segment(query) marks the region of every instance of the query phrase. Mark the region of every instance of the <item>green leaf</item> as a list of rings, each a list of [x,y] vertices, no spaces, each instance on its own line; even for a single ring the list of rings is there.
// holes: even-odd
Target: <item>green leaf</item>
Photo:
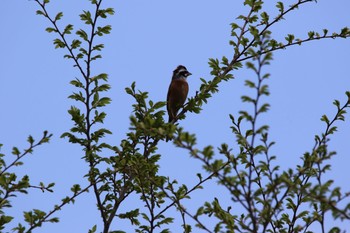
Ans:
[[[272,39],[269,41],[269,46],[272,48],[276,48],[278,46],[278,42],[276,40]]]
[[[255,63],[250,62],[246,62],[246,65],[248,69],[252,69],[256,74],[258,71],[254,64]]]
[[[104,73],[102,73],[98,75],[93,77],[92,80],[92,81],[96,80],[100,80],[107,81],[108,79],[108,74]]]
[[[77,108],[73,106],[72,105],[69,111],[68,109],[68,113],[72,116],[72,120],[79,125],[84,123],[85,119],[85,118],[84,114],[81,114],[80,109]]]
[[[280,13],[280,14],[284,13],[284,6],[283,2],[277,2],[276,6],[278,9]]]
[[[63,34],[71,34],[71,32],[73,29],[73,25],[69,24],[65,27],[65,28],[63,32]]]
[[[289,45],[290,44],[291,44],[295,38],[295,36],[291,34],[288,34],[286,38],[285,36],[285,38]]]
[[[77,78],[74,80],[70,81],[70,84],[76,87],[81,88],[85,88],[84,84],[78,79]]]
[[[90,60],[91,61],[102,58],[103,57],[99,54],[97,55],[92,57]]]
[[[46,17],[46,15],[43,11],[39,10],[37,10],[36,13],[38,15],[42,15]]]
[[[105,14],[106,13],[110,15],[114,15],[115,12],[113,8],[106,8],[105,10]]]
[[[91,16],[91,13],[88,11],[83,11],[83,13],[79,15],[81,20],[85,22],[85,24],[87,24],[92,25],[93,23]]]
[[[340,36],[345,38],[346,37],[350,36],[350,29],[347,27],[343,28],[342,27],[340,34]]]
[[[59,12],[55,17],[54,22],[55,22],[59,20],[63,17],[63,12]]]
[[[256,88],[256,87],[255,83],[249,80],[245,80],[245,85],[251,88]]]
[[[259,90],[259,94],[262,95],[266,95],[267,97],[270,93],[268,89],[268,85],[262,85]]]
[[[246,5],[251,6],[249,7],[253,7],[253,4],[256,2],[252,0],[245,0],[243,4]]]
[[[103,84],[101,85],[100,85],[96,87],[92,90],[92,93],[96,92],[100,92],[107,91],[110,89],[110,85],[108,84]]]
[[[73,93],[72,95],[68,96],[68,98],[78,101],[85,103],[85,98],[82,93],[83,92],[78,92],[80,93]]]
[[[102,18],[107,18],[107,14],[112,15],[114,14],[114,9],[112,8],[106,8],[108,9],[104,9],[98,10],[97,15]]]
[[[88,54],[87,50],[83,48],[79,48],[80,53],[81,51],[82,57],[84,55],[88,56]]]
[[[264,24],[268,24],[269,20],[269,16],[266,12],[262,12],[260,16],[261,16],[262,20],[263,25]]]
[[[67,196],[61,200],[63,202],[61,203],[68,204],[70,201],[70,197]]]
[[[97,229],[97,226],[95,225],[87,232],[90,233],[95,233]]]
[[[111,103],[111,99],[108,97],[104,97],[100,99],[99,100],[94,107],[102,107],[107,105]]]
[[[165,101],[161,101],[156,103],[155,103],[153,107],[154,109],[158,109],[163,107],[167,104],[166,103]]]
[[[228,66],[229,64],[228,58],[224,56],[222,58],[222,62],[220,62],[224,65]]]
[[[308,32],[309,39],[310,39],[314,38],[315,32],[313,31],[309,31],[311,32]]]
[[[105,118],[107,114],[104,112],[98,113],[97,109],[95,112],[94,122],[104,123],[103,122],[103,121]]]
[[[58,223],[59,222],[59,218],[58,217],[54,217],[47,220],[47,221],[51,223]]]
[[[256,100],[248,96],[244,95],[242,97],[241,95],[241,100],[244,102],[252,103],[255,104]]]
[[[323,31],[324,35],[322,36],[327,36],[328,32],[328,30],[327,29],[323,29]]]
[[[59,137],[64,138],[68,138],[69,140],[69,142],[74,143],[78,143],[82,145],[84,145],[83,140],[78,138],[72,134],[67,132],[64,133]]]
[[[219,60],[217,59],[210,58],[208,63],[209,65],[212,69],[211,74],[214,75],[218,75],[220,72]]]
[[[338,111],[340,108],[340,104],[339,100],[334,100],[333,104],[337,107]]]
[[[33,137],[30,135],[29,135],[27,140],[32,146],[34,142],[34,141]]]
[[[81,188],[79,184],[77,184],[73,185],[73,187],[71,189],[71,191],[75,194],[76,194],[81,191]]]
[[[55,49],[60,48],[65,48],[66,47],[65,43],[61,40],[57,38],[54,40]]]
[[[4,215],[1,215],[0,218],[0,230],[4,229],[3,225],[4,226],[12,221],[13,217]]]
[[[136,210],[127,211],[129,212],[119,214],[118,217],[122,219],[129,219],[131,223],[131,224],[136,225],[140,225],[140,223],[137,218],[138,217],[140,213],[139,214],[139,209],[134,209]]]
[[[213,147],[212,146],[208,146],[204,148],[202,152],[203,156],[207,159],[211,159],[214,155]]]
[[[103,34],[110,34],[110,32],[112,29],[111,25],[107,25],[103,27],[97,27],[97,29],[96,34],[100,36],[103,36]]]
[[[70,56],[72,55],[66,54],[65,53],[64,58],[71,59],[74,57]]]
[[[57,30],[56,29],[51,27],[47,27],[45,30],[49,33],[53,32],[57,32]]]
[[[253,37],[254,35],[254,38],[259,38],[259,29],[257,27],[251,26],[249,28],[249,32],[250,32]]]
[[[321,121],[323,121],[327,123],[328,126],[330,122],[327,116],[325,115],[324,114],[321,118]]]
[[[337,131],[337,127],[335,126],[331,127],[330,127],[328,131],[328,134],[335,134],[333,133]]]
[[[71,44],[71,48],[74,49],[78,48],[78,46],[79,48],[82,42],[79,40],[74,39]]]
[[[82,29],[80,29],[76,31],[76,34],[80,37],[85,41],[88,41],[88,34]]]
[[[101,51],[104,47],[104,44],[100,44],[93,46],[92,51],[97,50],[97,51]]]
[[[258,110],[258,113],[263,113],[268,111],[270,107],[271,106],[267,103],[263,104]]]
[[[21,153],[17,147],[13,147],[12,150],[12,154],[17,155],[15,156],[19,156]]]

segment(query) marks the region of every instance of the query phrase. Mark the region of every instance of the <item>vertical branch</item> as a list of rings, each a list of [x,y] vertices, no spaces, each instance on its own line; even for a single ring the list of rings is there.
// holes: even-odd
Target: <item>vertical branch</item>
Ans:
[[[111,32],[111,25],[97,27],[98,18],[106,18],[108,14],[113,16],[114,12],[113,8],[100,9],[102,0],[89,0],[94,6],[94,12],[84,11],[80,16],[81,21],[90,27],[89,32],[82,29],[76,30],[76,34],[81,39],[73,39],[70,45],[66,36],[71,33],[73,29],[73,25],[69,24],[61,31],[56,22],[63,17],[63,13],[59,12],[55,17],[50,17],[46,9],[46,5],[51,1],[47,0],[42,1],[34,0],[40,5],[41,9],[37,11],[37,14],[42,15],[47,18],[54,27],[48,27],[45,31],[57,33],[59,38],[54,40],[55,48],[66,48],[69,52],[63,57],[74,60],[74,66],[78,68],[82,76],[81,79],[72,80],[71,84],[76,87],[83,90],[72,94],[70,98],[82,103],[84,107],[82,111],[79,108],[72,106],[69,112],[75,124],[71,131],[65,133],[60,137],[68,137],[70,142],[80,144],[84,149],[85,153],[84,157],[89,166],[88,179],[93,188],[97,204],[104,226],[103,232],[107,232],[117,209],[120,203],[115,199],[114,205],[110,213],[109,207],[103,205],[110,200],[110,195],[105,193],[107,190],[100,190],[99,182],[105,183],[100,187],[104,187],[108,181],[105,177],[114,176],[108,171],[101,172],[96,166],[101,162],[101,159],[97,153],[103,148],[111,148],[113,147],[103,143],[99,143],[99,140],[107,134],[112,134],[109,130],[102,128],[95,130],[91,129],[95,123],[103,123],[106,113],[103,112],[99,113],[97,109],[110,103],[110,98],[106,97],[100,98],[99,93],[104,91],[108,91],[110,87],[107,83],[99,84],[99,80],[107,81],[107,74],[100,74],[92,77],[92,62],[102,56],[93,54],[97,51],[101,51],[104,46],[103,44],[95,44],[95,36],[102,36]],[[122,201],[128,192],[121,192],[120,191]],[[86,47],[81,47],[83,41],[86,43]],[[81,61],[84,57],[85,67]],[[94,109],[95,116],[91,115]],[[107,158],[103,162],[108,163]],[[77,53],[73,52],[78,49]]]
[[[104,206],[101,199],[101,194],[99,191],[96,181],[94,170],[96,162],[96,159],[94,155],[95,152],[92,148],[91,131],[92,123],[90,118],[90,114],[92,109],[91,103],[91,99],[92,94],[90,88],[91,83],[92,85],[91,72],[91,61],[92,47],[95,36],[95,29],[98,17],[98,13],[102,0],[100,0],[95,2],[95,12],[93,20],[91,24],[90,39],[88,39],[88,52],[86,62],[86,76],[84,76],[85,82],[85,94],[86,98],[85,105],[86,118],[85,116],[86,128],[86,137],[87,141],[86,150],[86,158],[89,162],[90,169],[89,174],[90,183],[92,183],[95,196],[100,214],[104,224],[103,232],[106,233],[108,232],[109,226],[106,212],[105,211]]]

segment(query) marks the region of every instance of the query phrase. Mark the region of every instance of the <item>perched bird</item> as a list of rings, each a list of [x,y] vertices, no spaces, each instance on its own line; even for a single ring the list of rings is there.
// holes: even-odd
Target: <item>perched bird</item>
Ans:
[[[169,117],[169,123],[173,121],[174,117],[175,119],[179,110],[183,105],[187,97],[189,88],[186,78],[192,74],[187,70],[185,66],[181,65],[179,65],[173,72],[173,74],[171,82],[168,90],[167,99],[167,109]]]

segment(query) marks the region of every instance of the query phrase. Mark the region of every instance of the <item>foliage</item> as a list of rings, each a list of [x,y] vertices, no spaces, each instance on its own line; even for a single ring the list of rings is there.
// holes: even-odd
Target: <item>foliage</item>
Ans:
[[[3,230],[5,225],[12,221],[13,217],[6,214],[5,210],[12,207],[11,200],[19,194],[27,194],[29,189],[39,189],[43,191],[53,192],[54,182],[47,185],[41,182],[39,185],[31,185],[28,174],[23,176],[24,177],[19,178],[13,168],[24,165],[22,161],[24,157],[32,153],[35,148],[43,144],[48,143],[52,135],[45,130],[42,137],[37,143],[32,136],[28,136],[27,141],[30,145],[22,151],[16,147],[12,147],[12,154],[16,157],[12,157],[9,163],[6,163],[5,154],[0,153],[0,222],[0,230]],[[24,214],[26,222],[30,224],[35,224],[36,221],[47,222],[56,222],[59,220],[55,217],[50,219],[48,218],[42,219],[47,214],[39,210],[34,210],[33,212]],[[17,228],[20,233],[22,228],[20,224]],[[0,150],[2,146],[0,143]]]
[[[45,30],[58,36],[53,41],[54,47],[64,49],[67,53],[63,57],[71,60],[80,73],[80,77],[69,82],[76,90],[69,98],[77,102],[68,111],[73,123],[72,128],[61,136],[70,142],[81,146],[84,152],[83,159],[89,169],[85,177],[90,184],[82,189],[78,183],[71,188],[72,194],[66,197],[50,211],[46,212],[36,209],[24,213],[24,222],[12,230],[16,232],[31,232],[46,222],[58,222],[58,217],[50,217],[62,209],[66,204],[71,203],[82,193],[93,190],[102,224],[96,221],[89,232],[123,232],[122,229],[111,230],[113,221],[128,219],[136,232],[171,232],[169,225],[174,222],[175,217],[169,213],[170,209],[176,210],[179,214],[184,232],[196,232],[200,229],[205,232],[308,232],[311,226],[319,225],[323,231],[340,232],[339,228],[326,229],[325,222],[326,217],[350,221],[350,204],[342,205],[350,194],[332,185],[334,181],[326,179],[324,174],[331,168],[329,162],[336,153],[327,149],[330,138],[336,131],[336,122],[345,120],[346,109],[350,107],[350,92],[346,92],[347,100],[342,104],[337,100],[333,101],[336,108],[334,116],[322,116],[321,120],[326,124],[323,134],[316,135],[314,147],[305,153],[296,167],[283,170],[277,165],[276,156],[269,153],[275,142],[269,139],[269,125],[261,124],[260,116],[267,113],[270,107],[265,99],[270,93],[268,82],[270,74],[263,72],[272,60],[274,51],[316,40],[350,37],[350,30],[346,27],[337,32],[329,33],[326,28],[321,32],[310,31],[304,38],[297,38],[289,33],[282,42],[271,37],[271,28],[278,23],[288,14],[313,0],[298,0],[288,8],[281,2],[276,3],[278,14],[274,16],[264,11],[264,2],[260,0],[245,0],[244,4],[249,10],[247,14],[238,16],[238,22],[232,23],[230,43],[233,52],[232,59],[226,57],[209,59],[212,79],[201,79],[202,84],[194,97],[190,97],[174,121],[184,120],[188,113],[200,113],[210,98],[220,91],[219,84],[233,79],[236,71],[244,66],[252,72],[255,79],[246,79],[245,86],[254,94],[241,96],[241,101],[251,107],[251,111],[243,110],[236,116],[230,115],[232,132],[236,139],[236,144],[232,145],[222,144],[216,151],[212,145],[197,149],[196,135],[186,131],[177,124],[165,123],[164,118],[164,110],[165,102],[156,102],[149,100],[147,92],[137,90],[135,82],[124,90],[135,100],[130,118],[130,129],[119,145],[112,145],[103,141],[104,137],[112,132],[102,126],[107,115],[103,108],[112,102],[106,93],[110,90],[107,73],[94,74],[93,61],[102,58],[101,52],[105,45],[96,43],[96,37],[101,37],[111,32],[112,26],[99,23],[101,19],[105,19],[114,14],[113,8],[102,8],[102,0],[90,0],[94,10],[85,10],[80,15],[80,20],[89,29],[77,29],[72,23],[61,27],[59,23],[63,16],[62,11],[52,17],[47,8],[49,0],[34,0],[41,7],[36,13],[45,17],[51,25]],[[14,218],[5,214],[5,208],[12,208],[9,199],[15,197],[16,193],[26,193],[28,188],[39,188],[44,191],[52,191],[53,184],[34,186],[30,185],[28,175],[18,180],[15,173],[9,173],[11,167],[21,165],[21,158],[32,151],[35,147],[47,142],[51,136],[45,131],[42,139],[36,145],[32,137],[28,137],[29,147],[22,153],[16,148],[12,149],[16,159],[8,166],[0,153],[0,230],[4,228]],[[159,161],[162,155],[158,153],[158,142],[167,138],[173,138],[174,145],[181,148],[202,165],[206,175],[198,174],[198,182],[191,188],[159,172]],[[215,179],[230,195],[231,203],[224,203],[219,197],[205,202],[193,213],[185,207],[184,201],[211,179]],[[140,199],[143,207],[121,212],[120,205],[133,195]],[[215,219],[216,223],[212,225],[205,223],[208,218]],[[236,211],[238,205],[241,209]]]

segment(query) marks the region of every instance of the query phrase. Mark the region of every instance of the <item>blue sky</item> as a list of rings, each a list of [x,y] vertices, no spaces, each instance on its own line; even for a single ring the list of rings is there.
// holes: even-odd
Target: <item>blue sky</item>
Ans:
[[[54,134],[51,143],[38,148],[34,154],[24,159],[25,165],[17,169],[19,174],[29,174],[34,185],[40,181],[56,183],[55,194],[43,194],[35,189],[12,203],[16,206],[10,212],[19,217],[23,210],[34,208],[48,210],[67,194],[72,184],[81,183],[87,168],[81,159],[83,151],[77,146],[68,143],[59,136],[73,125],[66,110],[75,102],[67,98],[74,89],[67,83],[79,74],[72,66],[72,62],[63,58],[65,50],[55,50],[52,41],[55,37],[44,30],[49,24],[43,17],[34,15],[38,7],[34,1],[7,0],[2,3],[0,49],[0,101],[2,109],[0,116],[0,143],[4,144],[1,152],[10,155],[12,146],[25,148],[27,134],[39,138],[45,129]],[[232,57],[232,49],[229,45],[230,22],[237,22],[236,17],[247,12],[240,1],[159,1],[104,1],[104,6],[115,7],[116,14],[105,22],[113,26],[112,34],[102,38],[105,48],[102,59],[95,64],[94,71],[108,73],[110,78],[112,104],[105,108],[108,114],[105,124],[114,134],[106,139],[117,144],[125,137],[129,124],[132,100],[123,90],[135,80],[138,89],[149,92],[150,98],[155,101],[165,100],[173,69],[180,64],[186,65],[192,75],[189,79],[190,91],[188,96],[193,96],[200,85],[200,77],[210,79],[208,58]],[[278,143],[272,150],[283,168],[294,166],[305,151],[312,149],[314,134],[324,131],[324,123],[318,121],[323,114],[333,116],[335,109],[332,103],[335,98],[345,102],[345,91],[350,90],[349,64],[350,40],[338,39],[316,41],[274,53],[274,59],[264,71],[272,74],[269,81],[271,96],[265,100],[271,102],[271,109],[261,120],[271,125],[270,138]],[[235,138],[231,132],[229,114],[237,114],[244,106],[239,97],[248,91],[243,84],[245,79],[253,77],[251,72],[244,68],[234,73],[235,79],[221,85],[221,91],[212,98],[199,115],[188,113],[187,118],[179,123],[187,130],[197,134],[199,147],[211,144],[216,147],[224,142],[235,148]],[[321,31],[324,27],[333,32],[350,25],[349,12],[350,4],[348,0],[329,1],[321,0],[317,4],[309,3],[289,15],[272,29],[273,37],[283,38],[288,34],[293,34],[304,39],[310,30]],[[75,204],[64,208],[59,215],[61,224],[46,224],[39,232],[85,232],[96,223],[101,225],[91,192],[82,196]],[[171,143],[160,142],[159,151],[162,155],[160,172],[190,186],[197,181],[195,174],[200,171],[201,165],[184,151],[176,148]],[[330,143],[330,149],[337,150],[338,154],[333,159],[328,177],[348,191],[349,163],[349,144],[350,126],[349,122],[338,123],[339,131]],[[79,14],[84,7],[89,6],[88,1],[59,1],[55,0],[48,8],[51,13],[63,11],[64,15],[61,26],[71,22],[80,28]],[[195,202],[192,211],[207,198],[222,195],[211,182],[204,191],[193,194]],[[266,6],[268,11],[276,15],[275,1],[270,1]],[[283,1],[287,5],[295,1]],[[83,215],[84,219],[75,217]]]

